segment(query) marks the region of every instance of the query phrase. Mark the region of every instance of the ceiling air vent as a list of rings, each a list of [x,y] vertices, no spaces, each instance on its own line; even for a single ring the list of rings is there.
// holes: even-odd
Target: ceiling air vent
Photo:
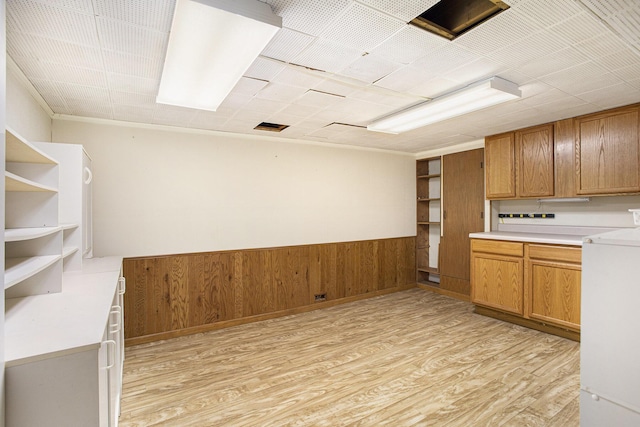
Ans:
[[[265,122],[262,122],[253,129],[258,130],[260,130],[274,132],[280,132],[290,126]]]
[[[451,40],[455,38],[492,17],[509,8],[509,6],[503,2],[498,0],[442,0],[412,20],[410,23],[420,28]]]

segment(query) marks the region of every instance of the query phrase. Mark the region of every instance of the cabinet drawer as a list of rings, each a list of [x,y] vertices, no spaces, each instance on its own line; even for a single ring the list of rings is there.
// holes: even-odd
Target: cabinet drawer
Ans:
[[[581,248],[573,247],[552,246],[540,245],[535,245],[529,244],[529,258],[556,261],[561,261],[581,264]]]
[[[471,248],[473,252],[484,252],[494,254],[517,256],[523,256],[523,243],[478,239],[473,239],[471,242]]]

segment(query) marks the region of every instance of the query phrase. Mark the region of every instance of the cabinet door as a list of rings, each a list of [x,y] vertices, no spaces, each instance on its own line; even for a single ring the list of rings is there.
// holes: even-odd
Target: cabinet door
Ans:
[[[527,265],[529,290],[528,317],[571,329],[580,331],[580,297],[581,265],[540,260],[529,260]]]
[[[526,317],[578,331],[580,330],[581,280],[581,268],[582,250],[578,247],[567,247],[552,245],[529,244],[527,248],[526,281],[526,286],[528,290],[528,299],[526,303]]]
[[[442,181],[443,235],[440,245],[440,258],[441,288],[468,296],[470,292],[469,286],[470,274],[470,244],[469,233],[483,231],[484,227],[484,171],[482,166],[484,154],[483,148],[464,152],[447,155],[443,156],[442,173]]]
[[[523,259],[519,258],[493,255],[481,253],[472,253],[471,299],[473,303],[486,306],[508,312],[523,315]]]
[[[515,134],[515,138],[517,153],[516,166],[517,164],[517,195],[520,197],[542,197],[554,195],[554,163],[553,159],[554,153],[553,124],[548,124],[517,131]]]
[[[485,139],[486,188],[486,196],[488,199],[499,198],[513,198],[516,196],[515,173],[515,153],[514,132],[504,134],[491,136]]]
[[[640,177],[639,120],[639,107],[617,109],[607,112],[586,116],[576,119],[576,150],[577,194],[598,194],[640,192]]]

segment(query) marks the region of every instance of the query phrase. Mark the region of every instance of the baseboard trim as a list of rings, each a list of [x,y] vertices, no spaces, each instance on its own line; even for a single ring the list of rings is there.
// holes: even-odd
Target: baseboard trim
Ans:
[[[475,313],[526,327],[565,338],[575,341],[580,342],[580,333],[578,332],[565,329],[533,320],[524,318],[506,313],[479,306],[475,306]]]

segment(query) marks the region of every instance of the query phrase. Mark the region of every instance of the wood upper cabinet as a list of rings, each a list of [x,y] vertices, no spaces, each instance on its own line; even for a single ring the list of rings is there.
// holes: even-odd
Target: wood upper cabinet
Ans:
[[[524,315],[523,256],[523,244],[515,242],[492,241],[482,240],[472,240],[471,246],[472,250],[471,261],[471,302],[507,312],[520,315]]]
[[[528,293],[525,316],[534,319],[576,331],[580,331],[581,276],[581,248],[575,248],[539,245],[527,245],[528,254],[525,267],[525,283]]]
[[[554,195],[554,124],[547,124],[508,133],[485,138],[486,166],[486,194],[488,199],[500,199],[538,197],[549,197]]]
[[[554,195],[554,127],[552,123],[525,129],[515,132],[517,183],[517,197],[548,197]]]
[[[639,106],[625,107],[580,117],[576,119],[576,155],[577,193],[582,195],[595,194],[607,194],[640,192],[640,185]]]
[[[485,154],[486,196],[489,199],[506,198],[516,198],[515,167],[515,136],[513,132],[486,137],[485,140]]]

